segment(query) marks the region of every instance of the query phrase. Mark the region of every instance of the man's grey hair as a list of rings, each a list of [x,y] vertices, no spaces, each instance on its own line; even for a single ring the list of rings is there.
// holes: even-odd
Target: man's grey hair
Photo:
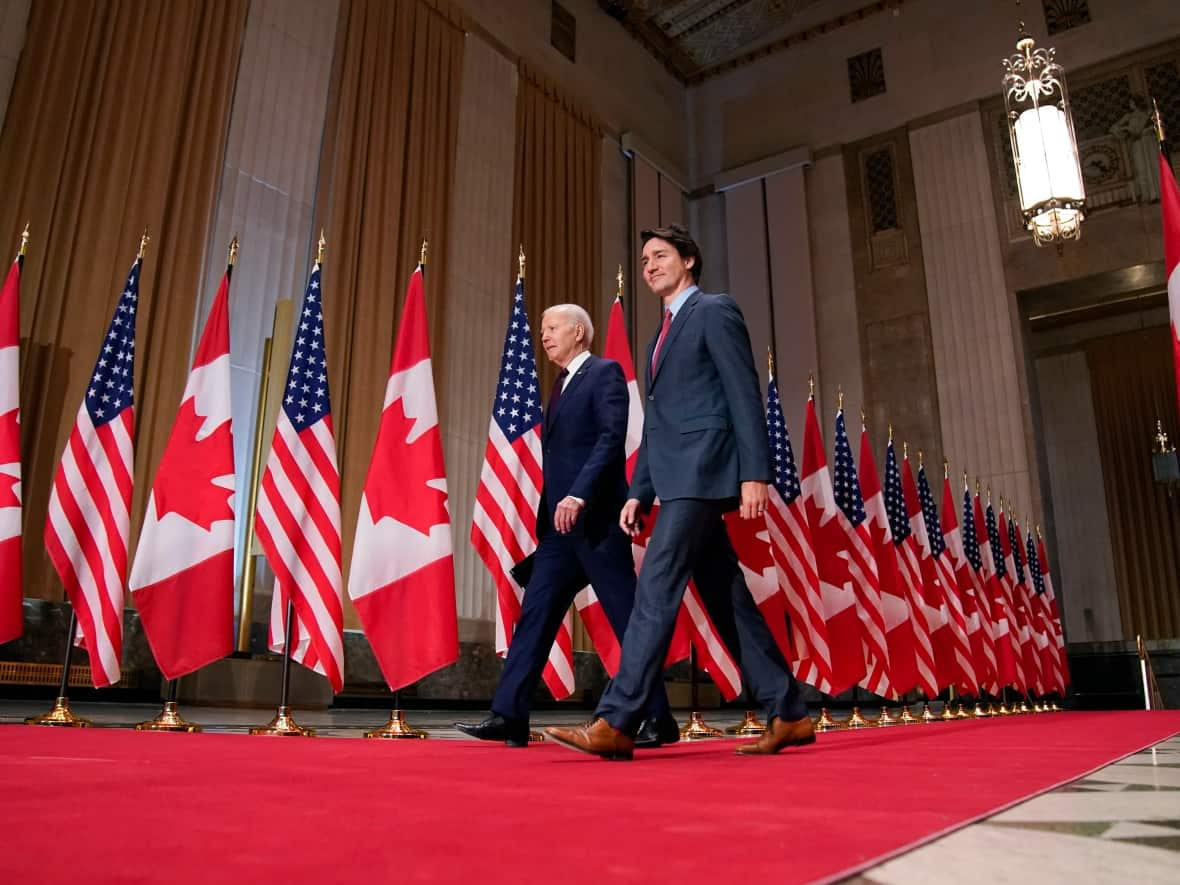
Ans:
[[[586,333],[584,343],[588,349],[592,344],[594,335],[594,327],[588,312],[581,306],[574,304],[558,304],[548,308],[543,312],[542,321],[549,314],[555,312],[562,312],[566,317],[570,325],[582,324]]]

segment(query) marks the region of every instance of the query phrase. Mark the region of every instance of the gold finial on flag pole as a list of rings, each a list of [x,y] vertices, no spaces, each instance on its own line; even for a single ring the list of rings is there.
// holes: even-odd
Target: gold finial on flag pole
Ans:
[[[518,278],[522,281],[525,277],[525,271],[526,261],[525,254],[523,250],[523,244],[520,243],[518,257]]]
[[[1038,523],[1035,527],[1035,534],[1038,541],[1042,540],[1042,533],[1040,524]]]
[[[420,249],[420,257],[419,264],[424,267],[426,263],[426,258],[428,250],[428,242],[424,237]]]
[[[622,264],[620,263],[617,268],[616,279],[617,286],[616,297],[621,300],[624,293],[624,277]]]
[[[903,450],[903,459],[908,459],[908,442],[904,440],[902,444]]]
[[[862,430],[864,430],[867,428],[866,415],[863,405],[860,411],[860,415]]]
[[[944,457],[944,480],[949,479],[949,460]]]
[[[30,236],[30,231],[29,224],[27,221],[21,235],[21,242],[18,253],[18,257],[23,257],[26,255],[28,243]]]
[[[1153,111],[1152,118],[1158,141],[1161,146],[1165,143],[1165,134],[1163,126],[1162,119],[1156,100],[1152,98]]]
[[[150,240],[149,229],[145,225],[145,229],[141,239],[137,257],[140,261],[144,258],[147,245]]]
[[[889,423],[887,428],[888,436],[888,442],[891,443],[893,442],[894,433],[893,428],[893,424]]]
[[[324,260],[324,255],[326,247],[326,240],[324,231],[321,227],[321,231],[317,246],[317,250],[315,263],[318,265],[322,265]]]
[[[238,236],[234,234],[229,245],[228,252],[227,265],[231,267],[235,265],[237,256],[239,249],[239,243]]]
[[[924,454],[922,449],[918,449],[918,460],[919,468],[924,468]]]
[[[962,476],[963,476],[964,486],[965,489],[969,490],[970,486],[968,475],[967,471],[964,470]]]
[[[809,398],[814,399],[815,388],[815,384],[814,373],[809,373],[808,381],[809,387]]]
[[[844,394],[842,389],[842,385],[838,385],[837,392],[837,400],[838,404],[837,409],[838,413],[843,411]]]
[[[768,376],[772,381],[774,377],[775,367],[774,353],[769,345],[767,348],[767,354]]]
[[[992,502],[992,490],[990,484],[986,488],[986,497],[989,507]]]

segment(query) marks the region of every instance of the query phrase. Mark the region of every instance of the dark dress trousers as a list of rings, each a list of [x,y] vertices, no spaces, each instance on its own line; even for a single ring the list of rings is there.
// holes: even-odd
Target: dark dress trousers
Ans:
[[[679,309],[662,344],[654,376],[650,369],[655,336],[647,349],[648,378],[643,436],[629,496],[638,499],[646,512],[658,495],[660,508],[639,577],[635,603],[624,642],[619,672],[602,697],[596,713],[616,728],[634,734],[649,687],[659,678],[687,581],[693,579],[722,639],[738,660],[748,694],[763,706],[768,720],[775,715],[789,722],[807,715],[800,690],[745,582],[722,517],[740,504],[740,483],[772,480],[764,410],[747,330],[739,308],[731,297],[694,292]]]
[[[618,526],[619,513],[627,497],[625,442],[629,405],[627,386],[619,363],[590,355],[569,379],[551,415],[547,409],[542,424],[543,486],[537,517],[538,543],[531,574],[491,711],[508,719],[527,720],[533,695],[563,618],[578,591],[591,584],[616,635],[622,641],[632,610],[636,580],[630,540]],[[551,525],[556,504],[569,494],[587,502],[570,533],[560,534]],[[654,684],[650,713],[667,712],[666,696],[661,682]]]

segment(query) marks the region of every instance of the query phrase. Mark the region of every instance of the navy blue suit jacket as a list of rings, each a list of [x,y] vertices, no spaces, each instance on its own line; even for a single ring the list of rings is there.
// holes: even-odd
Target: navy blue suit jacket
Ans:
[[[617,362],[590,355],[569,380],[552,414],[545,412],[542,428],[543,464],[543,490],[537,516],[538,539],[552,531],[553,512],[558,502],[568,495],[580,498],[587,503],[572,532],[584,534],[591,543],[597,544],[616,526],[627,493],[625,442],[629,408],[629,397],[622,369]]]
[[[771,481],[773,476],[768,447],[765,415],[747,327],[735,301],[726,294],[707,294],[695,292],[676,314],[661,349],[654,377],[650,373],[651,357],[659,333],[652,337],[646,352],[645,369],[648,376],[643,435],[629,496],[638,499],[646,510],[657,496],[663,501],[684,498],[720,500],[735,508],[740,499],[740,484],[745,481]]]

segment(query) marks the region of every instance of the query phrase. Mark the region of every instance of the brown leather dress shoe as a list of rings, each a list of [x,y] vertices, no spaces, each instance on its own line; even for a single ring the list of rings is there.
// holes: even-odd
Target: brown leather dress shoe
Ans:
[[[588,723],[570,728],[550,727],[545,729],[546,734],[555,741],[572,749],[612,761],[627,761],[633,758],[634,743],[632,738],[610,725],[605,719],[597,718]]]
[[[787,722],[775,716],[768,725],[760,738],[755,741],[742,744],[735,749],[737,753],[743,755],[765,755],[776,754],[785,747],[798,746],[815,743],[815,731],[811,719],[806,716],[798,720]]]

